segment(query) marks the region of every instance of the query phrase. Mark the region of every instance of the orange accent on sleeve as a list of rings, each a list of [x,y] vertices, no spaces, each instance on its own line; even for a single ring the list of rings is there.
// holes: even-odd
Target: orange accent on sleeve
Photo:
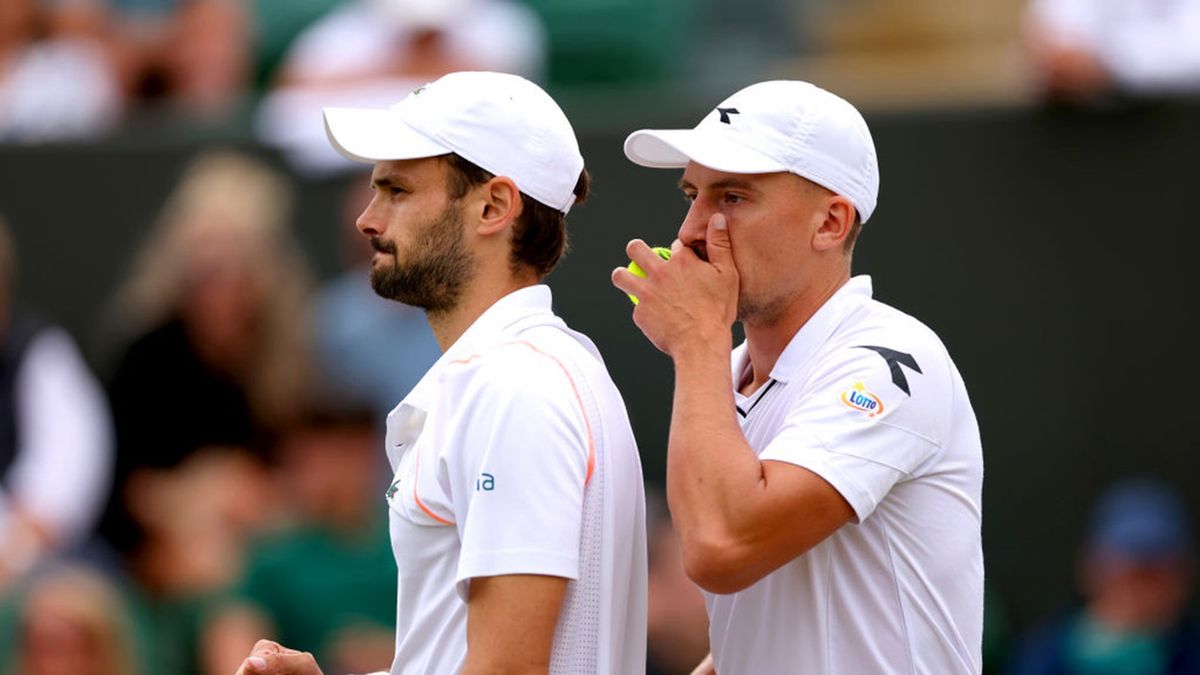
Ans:
[[[422,502],[418,494],[417,489],[419,482],[420,458],[419,449],[414,449],[417,453],[413,484],[413,499],[420,509],[428,516],[435,521],[443,525],[454,525],[454,523],[441,517],[436,514]]]
[[[519,340],[519,344],[523,344],[535,352],[544,356],[555,362],[563,372],[571,386],[576,400],[580,408],[588,438],[588,452],[587,467],[584,485],[588,485],[594,472],[596,457],[594,437],[585,406],[574,379],[564,364],[557,358],[539,349],[531,343]]]
[[[573,393],[581,411],[588,438],[588,453],[587,466],[584,484],[586,487],[590,482],[595,468],[596,456],[594,436],[587,413],[577,386],[567,367],[556,357],[540,349],[528,341],[519,340],[508,344],[517,344],[522,345],[551,360],[562,370],[572,388]],[[482,356],[480,352],[449,362],[458,365],[465,365]],[[418,505],[432,517],[441,521],[427,509],[418,501]]]

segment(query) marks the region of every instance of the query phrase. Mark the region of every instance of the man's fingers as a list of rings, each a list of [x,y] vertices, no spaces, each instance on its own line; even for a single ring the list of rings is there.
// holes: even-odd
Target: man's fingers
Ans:
[[[281,653],[273,655],[269,661],[270,672],[282,675],[322,675],[311,653],[289,650],[289,653]]]
[[[726,217],[720,213],[714,213],[708,223],[705,239],[706,249],[709,263],[722,267],[732,263],[731,241],[729,236]]]
[[[313,656],[309,653],[280,647],[279,651],[254,654],[246,659],[239,670],[237,675],[322,675]]]
[[[637,295],[642,289],[643,280],[635,275],[624,267],[619,267],[614,269],[611,275],[611,279],[614,286],[628,294]]]
[[[235,675],[264,675],[269,672],[267,669],[268,665],[265,659],[260,656],[249,656],[243,663]]]
[[[276,642],[266,639],[259,639],[251,650],[251,654],[260,656],[281,651],[291,651]]]
[[[274,641],[264,639],[257,642],[254,646],[249,657],[244,660],[236,675],[315,675],[320,673],[311,654],[288,648]]]
[[[626,252],[630,259],[640,267],[644,271],[648,273],[656,267],[666,263],[645,242],[639,239],[634,239],[629,242],[626,247]]]

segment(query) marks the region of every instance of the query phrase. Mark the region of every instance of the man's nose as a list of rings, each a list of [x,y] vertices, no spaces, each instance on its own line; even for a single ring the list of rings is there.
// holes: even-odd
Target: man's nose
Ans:
[[[711,210],[704,208],[698,201],[692,203],[678,231],[678,239],[686,246],[691,247],[698,243],[702,243],[705,239],[708,220],[711,216]]]
[[[359,232],[366,236],[377,236],[382,234],[382,230],[378,224],[378,220],[373,210],[374,198],[357,218],[355,224]]]

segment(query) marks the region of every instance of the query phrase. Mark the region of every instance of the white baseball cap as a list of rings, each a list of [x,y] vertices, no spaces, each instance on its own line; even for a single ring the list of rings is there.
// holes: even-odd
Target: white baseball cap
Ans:
[[[789,172],[802,176],[849,199],[865,223],[876,207],[879,177],[875,147],[865,121],[857,109],[843,99],[810,83],[798,81],[769,81],[748,86],[726,99],[693,129],[675,130],[638,130],[625,139],[624,152],[631,161],[651,168],[682,168],[691,161],[719,171],[744,174]]]
[[[575,201],[574,189],[585,165],[571,124],[554,100],[536,84],[516,75],[487,72],[454,72],[413,91],[406,99],[388,109],[324,108],[325,128],[330,142],[342,155],[354,161],[371,163],[380,161],[424,158],[454,153],[495,175],[511,177],[521,192],[565,214]]]

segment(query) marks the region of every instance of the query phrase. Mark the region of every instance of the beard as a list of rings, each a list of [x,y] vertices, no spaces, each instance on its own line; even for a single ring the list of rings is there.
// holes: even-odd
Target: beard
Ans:
[[[375,250],[393,255],[390,263],[383,261],[372,267],[370,275],[371,286],[380,297],[422,308],[429,314],[445,313],[455,308],[467,283],[474,274],[477,263],[466,245],[461,216],[452,202],[433,220],[418,226],[407,259],[401,260],[394,242],[372,236],[370,243]]]
[[[744,287],[739,289],[736,320],[745,323],[769,324],[778,321],[783,315],[795,297],[789,295],[783,295],[769,296],[748,292]]]

